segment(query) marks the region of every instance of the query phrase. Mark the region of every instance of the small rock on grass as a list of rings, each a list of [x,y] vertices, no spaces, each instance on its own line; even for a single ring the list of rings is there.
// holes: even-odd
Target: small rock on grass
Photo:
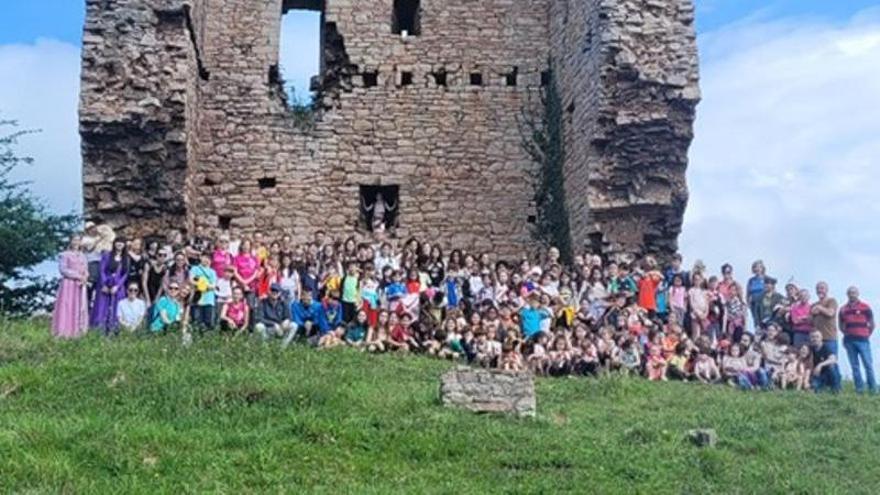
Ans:
[[[713,429],[695,429],[688,432],[688,437],[697,447],[715,447],[718,439],[716,431]]]

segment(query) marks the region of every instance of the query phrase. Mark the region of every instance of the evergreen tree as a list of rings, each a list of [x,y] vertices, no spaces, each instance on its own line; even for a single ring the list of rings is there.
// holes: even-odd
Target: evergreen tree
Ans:
[[[47,307],[57,281],[32,274],[30,268],[58,254],[78,221],[76,215],[58,215],[51,212],[42,200],[38,199],[29,191],[27,183],[13,181],[9,175],[18,166],[32,164],[32,158],[17,155],[14,148],[19,138],[34,131],[17,130],[15,121],[0,121],[0,314],[15,316],[27,315]]]

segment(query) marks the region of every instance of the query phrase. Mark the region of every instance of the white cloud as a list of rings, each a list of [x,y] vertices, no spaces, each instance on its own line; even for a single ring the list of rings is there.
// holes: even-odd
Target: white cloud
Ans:
[[[873,189],[880,183],[880,121],[875,114],[880,105],[880,10],[865,10],[843,25],[793,19],[771,22],[738,23],[700,37],[703,101],[699,108],[689,176],[691,199],[682,236],[682,251],[692,259],[700,257],[715,269],[727,260],[735,264],[744,278],[752,260],[759,257],[767,261],[771,273],[784,281],[793,276],[800,283],[810,287],[820,279],[828,280],[839,299],[848,285],[858,284],[867,300],[880,307],[880,229],[875,228],[880,208]]]
[[[33,181],[33,191],[40,197],[46,199],[50,207],[59,212],[81,211],[82,205],[80,144],[77,113],[80,65],[80,48],[73,45],[46,39],[39,39],[33,44],[0,45],[0,107],[0,119],[19,120],[20,129],[39,129],[41,133],[24,136],[16,149],[20,154],[35,157],[34,165],[18,169],[16,178]]]

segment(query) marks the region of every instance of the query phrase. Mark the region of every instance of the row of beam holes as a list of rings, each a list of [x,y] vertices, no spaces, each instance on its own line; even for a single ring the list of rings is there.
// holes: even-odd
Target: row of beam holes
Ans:
[[[378,86],[378,72],[365,72],[361,74],[364,88],[370,88]],[[448,87],[448,73],[442,70],[432,73],[434,81],[437,86],[444,87]],[[513,70],[505,75],[505,84],[509,87],[516,87],[518,84],[518,68],[514,66]],[[474,72],[469,74],[469,82],[471,86],[483,86],[484,82],[483,74],[479,72]],[[409,71],[401,71],[400,86],[409,86],[413,84],[414,78],[413,72]],[[541,73],[541,87],[548,86],[550,79],[550,74],[548,70]]]

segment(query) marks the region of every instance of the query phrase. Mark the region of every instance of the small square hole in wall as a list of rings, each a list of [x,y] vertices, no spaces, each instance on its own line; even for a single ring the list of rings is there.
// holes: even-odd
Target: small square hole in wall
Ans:
[[[258,185],[261,190],[269,189],[277,187],[277,182],[276,178],[272,177],[268,177],[266,178],[262,178],[258,180]]]
[[[444,70],[440,70],[432,74],[435,82],[437,86],[446,87],[448,83],[448,73]]]
[[[505,77],[506,85],[509,87],[513,87],[517,86],[518,72],[518,67],[513,67],[512,71],[506,74]]]
[[[222,216],[218,216],[218,225],[220,229],[225,230],[229,230],[231,226],[231,223],[232,219],[230,216],[226,216],[220,215]]]
[[[403,71],[405,72],[401,72],[401,86],[408,86],[412,85],[413,81],[413,73],[408,71]]]
[[[534,215],[529,215],[527,218],[527,222],[530,224],[535,224],[537,221],[537,217]]]
[[[550,84],[551,80],[551,72],[548,70],[541,72],[541,86],[547,86]]]
[[[369,88],[376,87],[378,84],[378,72],[366,72],[362,74],[363,83],[364,87]]]
[[[471,73],[470,76],[470,84],[474,86],[482,86],[483,82],[483,77],[482,73],[477,72],[475,73]]]

